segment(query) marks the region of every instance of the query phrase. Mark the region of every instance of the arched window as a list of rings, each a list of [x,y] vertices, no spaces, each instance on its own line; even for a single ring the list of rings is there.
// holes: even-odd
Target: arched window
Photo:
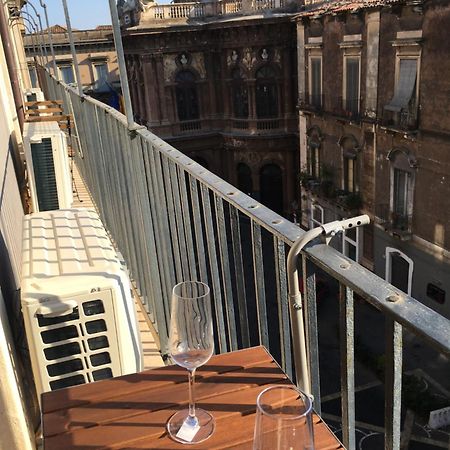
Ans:
[[[283,180],[281,168],[275,164],[268,164],[263,166],[260,172],[260,199],[263,204],[277,213],[282,214],[283,210]]]
[[[239,163],[237,166],[237,179],[238,189],[247,194],[253,194],[253,187],[251,170],[247,164],[243,163]]]
[[[390,210],[392,214],[392,224],[395,230],[410,231],[412,224],[413,202],[415,182],[415,169],[417,166],[416,158],[406,149],[392,149],[387,156],[391,163],[391,179]]]
[[[278,94],[276,80],[276,75],[274,69],[270,66],[267,65],[260,68],[256,73],[256,112],[258,118],[269,118],[278,116]]]
[[[349,193],[354,193],[359,191],[358,176],[358,168],[357,164],[358,160],[357,156],[360,150],[359,145],[355,137],[351,135],[348,135],[343,137],[338,141],[342,151],[342,165],[343,169],[342,174],[342,189]]]
[[[307,131],[307,168],[309,175],[316,179],[320,178],[320,169],[321,165],[320,156],[320,152],[322,137],[321,131],[318,127],[314,126]]]
[[[193,73],[187,70],[183,70],[178,73],[175,80],[177,84],[176,89],[176,98],[178,117],[180,121],[196,120],[199,119],[199,108],[197,91],[197,87],[195,83],[195,77]]]
[[[233,112],[235,118],[248,118],[249,113],[248,102],[248,90],[245,81],[244,76],[240,68],[235,68],[232,73],[232,90]]]

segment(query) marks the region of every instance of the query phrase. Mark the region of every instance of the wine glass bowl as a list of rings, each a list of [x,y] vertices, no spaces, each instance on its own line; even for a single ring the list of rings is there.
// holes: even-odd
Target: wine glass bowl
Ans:
[[[189,390],[189,408],[177,412],[168,420],[167,427],[169,435],[178,442],[189,444],[199,443],[207,439],[213,432],[215,423],[213,417],[207,412],[195,406],[194,399],[194,384],[195,370],[207,362],[211,357],[214,351],[214,343],[212,323],[212,318],[209,287],[204,283],[196,281],[187,281],[176,285],[173,289],[172,298],[169,337],[169,350],[174,363],[188,370]]]

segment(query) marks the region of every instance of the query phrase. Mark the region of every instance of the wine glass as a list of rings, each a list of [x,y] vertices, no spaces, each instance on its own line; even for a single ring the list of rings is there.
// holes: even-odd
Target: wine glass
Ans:
[[[314,450],[314,439],[312,417],[312,401],[310,397],[293,386],[285,386],[281,385],[267,388],[260,393],[257,399],[257,406],[253,450]]]
[[[189,444],[199,443],[210,437],[214,430],[215,422],[211,414],[200,408],[196,408],[194,400],[194,382],[196,368],[206,363],[213,354],[214,348],[210,295],[210,289],[206,284],[196,281],[186,281],[178,284],[173,288],[171,310],[169,341],[169,351],[174,362],[188,370],[189,390],[189,408],[179,411],[171,416],[167,424],[167,430],[172,439],[179,442]]]

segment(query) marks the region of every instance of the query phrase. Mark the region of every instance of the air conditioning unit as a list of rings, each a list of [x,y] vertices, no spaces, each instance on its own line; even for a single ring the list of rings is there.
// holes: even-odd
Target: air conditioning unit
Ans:
[[[142,351],[134,303],[126,273],[97,214],[85,209],[73,209],[30,214],[24,218],[22,282],[21,287],[21,302],[27,338],[36,386],[38,393],[109,378],[142,370]]]
[[[29,89],[28,89],[24,92],[25,102],[44,101],[45,101],[44,95],[41,89],[39,88],[31,88]]]
[[[66,137],[56,122],[25,122],[23,132],[24,150],[28,173],[32,207],[34,212],[71,208],[73,200],[71,176],[70,172]]]

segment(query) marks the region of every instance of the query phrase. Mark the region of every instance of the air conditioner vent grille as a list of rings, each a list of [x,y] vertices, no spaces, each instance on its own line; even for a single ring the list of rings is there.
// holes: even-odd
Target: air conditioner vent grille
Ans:
[[[58,194],[54,164],[52,143],[50,138],[43,138],[41,143],[31,143],[31,150],[37,194],[38,202],[40,211],[45,211],[59,209]]]
[[[113,326],[110,296],[104,300],[97,298],[77,301],[78,306],[74,307],[72,312],[65,315],[48,317],[37,314],[39,331],[42,341],[42,350],[46,360],[45,369],[52,390],[62,387],[63,380],[67,380],[68,385],[83,384],[92,381],[113,377],[113,368],[118,364],[117,353],[112,350],[107,334]]]

